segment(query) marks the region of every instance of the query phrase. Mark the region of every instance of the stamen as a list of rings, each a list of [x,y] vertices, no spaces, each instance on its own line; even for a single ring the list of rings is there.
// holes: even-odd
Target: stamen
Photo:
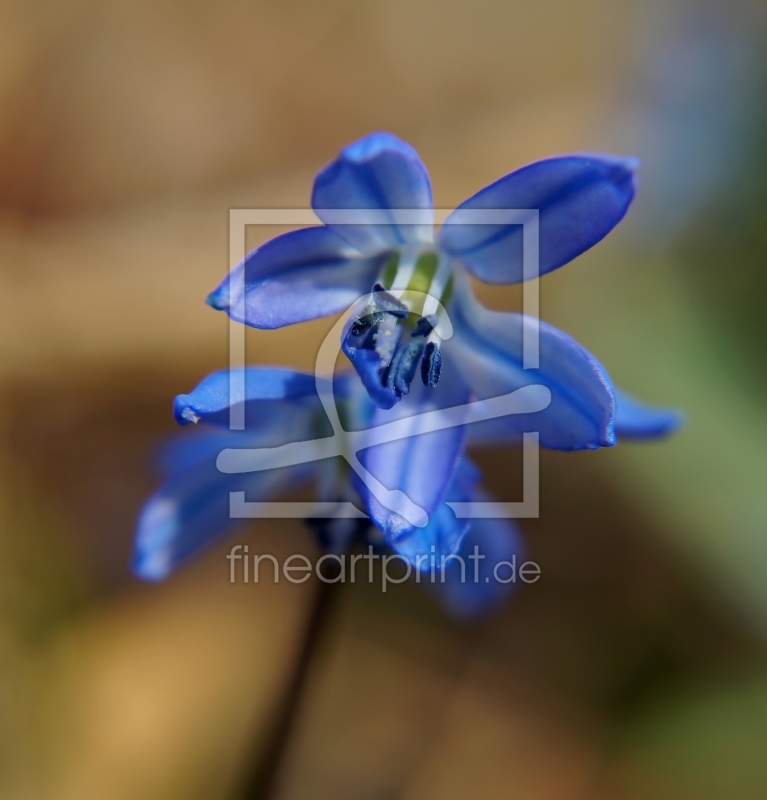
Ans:
[[[384,317],[384,313],[380,311],[373,311],[369,306],[365,311],[370,313],[364,312],[353,321],[350,331],[353,336],[359,336],[363,334],[373,327],[381,323]]]
[[[399,253],[393,252],[387,261],[381,273],[381,283],[388,288],[392,286],[394,282],[398,269],[400,260]]]
[[[402,335],[402,328],[398,323],[398,319],[392,315],[386,314],[380,325],[372,329],[368,339],[362,346],[376,350],[383,364],[390,364],[395,353],[398,344]]]
[[[446,303],[446,291],[452,276],[452,265],[449,257],[443,255],[440,256],[435,272],[433,272],[429,287],[425,290],[428,295],[424,303],[422,315],[426,317],[433,315],[437,312],[438,302]]]
[[[433,342],[428,342],[425,346],[421,363],[421,377],[424,385],[433,388],[437,386],[440,378],[442,366],[442,356],[439,347]]]
[[[401,319],[405,319],[409,312],[408,307],[397,298],[386,290],[382,284],[376,283],[372,288],[372,301],[380,310]]]
[[[428,317],[420,317],[411,333],[411,337],[428,337],[434,329],[436,321],[436,317],[426,318]]]
[[[440,379],[442,366],[442,356],[438,343],[439,318],[437,313],[440,298],[444,299],[451,283],[450,268],[446,260],[432,252],[422,253],[413,247],[410,252],[404,251],[397,265],[394,280],[378,281],[372,286],[368,304],[352,323],[349,334],[358,341],[349,344],[351,350],[362,349],[376,352],[378,359],[378,366],[375,373],[382,387],[389,390],[399,399],[408,394],[419,364],[423,383],[428,387],[436,387]],[[410,331],[410,337],[405,336],[406,329]],[[417,320],[414,325],[408,319]]]
[[[438,267],[439,257],[435,251],[425,251],[418,256],[413,273],[410,278],[407,288],[408,292],[428,293]]]
[[[424,349],[424,342],[414,341],[401,341],[398,346],[388,370],[382,376],[384,384],[394,391],[398,397],[408,394],[416,369],[419,360]]]
[[[407,288],[416,266],[416,261],[422,248],[422,244],[406,246],[400,252],[400,256],[396,272],[394,279],[390,285],[390,291],[396,296],[400,296]]]

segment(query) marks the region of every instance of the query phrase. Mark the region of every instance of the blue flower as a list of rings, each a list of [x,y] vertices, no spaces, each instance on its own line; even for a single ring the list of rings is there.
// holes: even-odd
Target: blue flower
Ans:
[[[355,503],[370,519],[371,539],[391,549],[421,571],[477,546],[489,557],[478,580],[464,581],[454,560],[445,565],[438,585],[444,604],[456,614],[470,616],[500,600],[510,585],[489,579],[488,568],[521,553],[520,535],[509,520],[462,519],[452,506],[482,497],[478,471],[465,454],[468,445],[516,442],[524,432],[537,431],[542,446],[570,451],[614,445],[617,436],[651,438],[671,433],[681,422],[676,412],[648,407],[615,390],[599,362],[562,331],[519,314],[488,311],[471,294],[470,275],[489,283],[516,283],[528,276],[522,249],[523,227],[497,214],[497,209],[533,209],[537,214],[539,275],[560,267],[602,239],[624,217],[634,194],[634,161],[599,155],[566,156],[538,162],[503,177],[460,205],[434,237],[430,179],[415,150],[395,137],[378,132],[348,146],[316,178],[311,204],[324,224],[279,236],[248,255],[207,299],[213,307],[226,310],[232,319],[259,328],[274,328],[344,311],[341,345],[357,372],[327,380],[285,369],[248,367],[243,382],[231,384],[226,370],[206,377],[190,394],[177,396],[174,409],[179,424],[204,423],[198,434],[168,446],[161,461],[165,482],[146,504],[137,523],[135,570],[142,578],[159,579],[230,525],[229,492],[242,491],[252,503],[313,483],[322,502]],[[328,547],[344,549],[358,527],[353,517],[314,521]],[[528,369],[522,352],[529,332],[538,337],[538,367]],[[223,430],[233,406],[245,406],[245,431]]]
[[[560,449],[590,449],[614,444],[615,393],[603,369],[594,358],[563,333],[543,324],[540,329],[540,369],[522,369],[522,330],[531,323],[521,316],[486,311],[471,294],[469,275],[490,284],[514,284],[524,279],[523,225],[497,219],[497,209],[534,209],[538,215],[538,274],[543,275],[567,263],[602,239],[624,216],[634,196],[636,160],[592,154],[555,157],[528,165],[499,179],[461,204],[434,235],[432,193],[428,172],[414,149],[389,133],[374,133],[346,147],[315,179],[311,203],[324,225],[294,231],[273,239],[248,255],[208,297],[208,303],[238,321],[259,328],[274,328],[344,311],[365,296],[342,335],[342,346],[376,406],[388,410],[408,394],[415,378],[432,389],[449,373],[480,399],[499,395],[528,384],[544,384],[553,392],[551,405],[536,421],[543,445]],[[447,342],[443,333],[447,327],[455,333]]]
[[[395,408],[386,411],[375,406],[359,383],[348,374],[335,377],[332,388],[336,406],[345,423],[335,448],[328,446],[334,434],[317,389],[323,384],[313,376],[282,368],[249,367],[244,370],[244,392],[230,399],[230,372],[220,371],[205,378],[191,393],[176,397],[173,410],[179,424],[203,423],[164,447],[159,462],[165,481],[147,501],[139,517],[136,531],[134,569],[140,577],[150,580],[164,579],[174,568],[232,526],[229,492],[242,491],[250,502],[279,497],[303,485],[313,484],[321,501],[353,502],[366,512],[374,526],[368,540],[388,546],[419,570],[427,571],[447,559],[444,575],[432,583],[447,608],[456,616],[471,617],[502,600],[514,585],[488,579],[495,564],[523,557],[519,532],[511,520],[459,519],[450,504],[482,498],[479,472],[465,454],[470,442],[499,444],[514,438],[519,430],[504,417],[425,432],[417,424],[431,410],[459,407],[467,398],[465,383],[447,379],[434,388],[419,386]],[[679,420],[670,412],[643,406],[621,395],[616,428],[638,439],[668,433]],[[426,524],[415,524],[381,502],[373,489],[337,455],[359,450],[362,467],[389,490],[399,490],[427,513]],[[303,442],[302,457],[275,468],[231,469],[221,457],[229,452],[239,456],[245,448],[274,448]],[[319,523],[327,546],[342,551],[358,528],[355,519],[325,519]],[[460,555],[465,564],[476,545],[484,557],[478,579],[463,579],[453,555]],[[393,440],[376,440],[380,426],[403,420],[414,426]],[[227,427],[231,405],[245,405],[246,430],[230,431]]]

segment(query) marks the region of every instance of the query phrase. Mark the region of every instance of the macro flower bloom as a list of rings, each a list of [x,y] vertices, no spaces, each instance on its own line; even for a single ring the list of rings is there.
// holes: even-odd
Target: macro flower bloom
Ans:
[[[520,536],[510,520],[459,519],[451,505],[482,497],[478,471],[466,455],[467,445],[518,442],[523,432],[536,431],[543,446],[567,451],[615,445],[616,438],[653,438],[671,433],[681,422],[677,412],[644,405],[616,389],[596,359],[562,331],[519,314],[485,310],[471,292],[470,276],[494,285],[520,282],[524,278],[521,225],[497,221],[478,223],[476,213],[504,209],[537,210],[539,275],[562,266],[603,238],[624,216],[635,193],[635,160],[601,155],[575,155],[542,160],[501,178],[460,205],[434,235],[431,185],[427,172],[414,149],[391,134],[377,132],[345,148],[316,178],[311,203],[323,224],[278,236],[249,254],[208,297],[209,304],[248,326],[270,329],[346,311],[340,345],[356,370],[330,380],[330,407],[322,378],[286,369],[247,366],[241,388],[225,370],[206,377],[191,393],[175,398],[175,417],[180,424],[203,423],[203,431],[169,445],[160,461],[165,483],[147,502],[137,523],[135,571],[144,578],[158,580],[230,525],[229,500],[231,491],[245,491],[250,502],[274,497],[312,482],[321,501],[352,502],[370,518],[373,541],[388,547],[424,571],[423,556],[449,557],[476,545],[488,554],[487,568],[520,552]],[[440,585],[443,600],[454,612],[470,615],[495,602],[511,587],[493,580],[458,581],[451,562]],[[310,454],[277,467],[222,471],[222,453],[278,447],[300,442]],[[328,545],[344,548],[355,531],[355,519],[333,519],[316,523]],[[470,409],[517,396],[533,401],[513,412],[471,417]],[[530,329],[538,336],[538,367],[525,369],[522,342]],[[232,407],[245,404],[246,430],[225,430]],[[451,415],[452,424],[423,427],[434,413]],[[400,433],[388,439],[377,434],[396,425]]]

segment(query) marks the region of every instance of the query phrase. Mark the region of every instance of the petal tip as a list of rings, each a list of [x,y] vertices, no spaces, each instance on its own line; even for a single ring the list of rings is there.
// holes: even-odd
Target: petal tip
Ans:
[[[216,310],[226,310],[229,306],[229,305],[219,287],[208,294],[205,300],[205,303]]]
[[[630,184],[630,198],[633,199],[637,192],[639,187],[639,181],[637,173],[640,165],[639,159],[635,157],[627,157],[622,159],[621,168],[621,174],[615,182],[618,186]]]
[[[377,131],[369,134],[344,147],[339,153],[343,158],[354,164],[362,164],[374,158],[387,150],[396,150],[402,153],[412,153],[416,157],[418,157],[414,148],[394,134],[386,131]]]
[[[637,174],[640,164],[640,158],[633,156],[602,156],[600,159],[606,169],[606,179],[616,187],[630,187],[630,196],[633,197],[638,187],[638,178]]]
[[[616,187],[620,187],[630,184],[632,189],[632,197],[638,185],[638,178],[637,173],[641,162],[638,156],[619,156],[605,153],[587,152],[578,154],[574,154],[576,158],[580,157],[597,168],[602,178]],[[553,158],[552,161],[565,160],[569,157]]]
[[[195,424],[199,422],[201,417],[194,411],[190,405],[190,400],[189,395],[180,395],[175,398],[173,410],[174,418],[178,424],[182,425]]]

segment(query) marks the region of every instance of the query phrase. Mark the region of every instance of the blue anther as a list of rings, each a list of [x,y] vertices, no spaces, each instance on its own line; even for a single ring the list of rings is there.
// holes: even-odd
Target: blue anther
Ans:
[[[376,283],[372,288],[372,300],[377,308],[400,319],[406,319],[409,313],[408,307],[397,298],[386,290],[381,283]]]
[[[384,317],[384,312],[378,311],[373,311],[367,309],[353,321],[350,331],[351,335],[355,336],[359,336],[365,333],[372,328],[380,324]]]
[[[424,348],[423,342],[402,340],[399,344],[389,367],[382,377],[384,385],[392,389],[398,397],[408,394],[420,358]]]
[[[440,378],[442,366],[442,355],[438,346],[433,342],[429,342],[425,346],[421,363],[421,377],[424,385],[433,388],[437,386]]]
[[[411,337],[428,337],[434,328],[434,325],[431,318],[425,317],[420,317],[411,333]]]

